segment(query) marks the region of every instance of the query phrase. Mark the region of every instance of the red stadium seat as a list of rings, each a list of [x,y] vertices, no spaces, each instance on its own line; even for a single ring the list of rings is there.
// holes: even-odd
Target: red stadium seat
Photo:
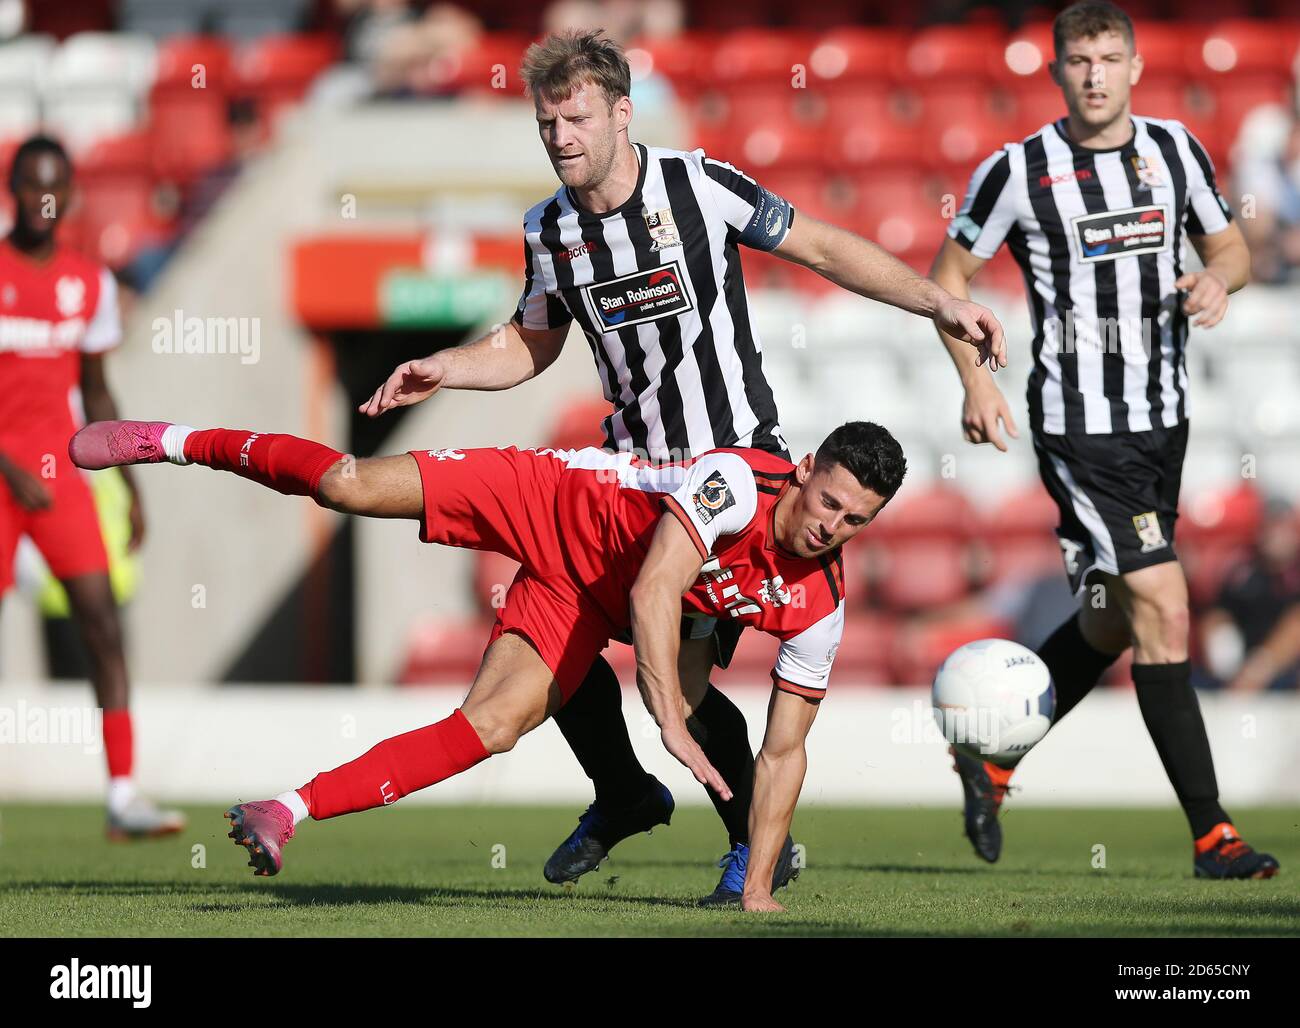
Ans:
[[[714,79],[721,84],[770,82],[791,89],[797,66],[802,66],[806,75],[811,52],[810,40],[805,34],[764,29],[748,29],[727,34],[712,53],[711,72]]]
[[[993,79],[1015,86],[1027,81],[1050,81],[1047,66],[1054,58],[1054,47],[1051,22],[1039,22],[1019,28],[1006,41],[1003,47],[990,49],[989,74]]]
[[[903,613],[921,612],[962,600],[970,591],[971,583],[967,562],[967,547],[962,543],[949,539],[903,539],[873,544],[872,561],[875,567],[871,581],[873,592],[886,609]]]
[[[1136,22],[1134,26],[1137,52],[1143,57],[1142,83],[1149,85],[1159,80],[1170,80],[1183,81],[1194,68],[1192,57],[1199,32],[1195,29],[1176,22]]]
[[[460,684],[467,684],[476,672],[486,646],[491,622],[481,618],[468,619],[429,619],[417,623],[408,636],[396,678],[399,685],[416,685],[450,680]]]
[[[816,127],[790,122],[773,122],[741,131],[736,137],[737,148],[734,163],[745,170],[757,173],[763,169],[775,167],[786,168],[808,164],[815,161],[822,151],[822,134]]]
[[[1206,32],[1191,56],[1194,72],[1198,76],[1212,77],[1263,74],[1286,78],[1291,74],[1290,62],[1295,55],[1288,51],[1288,34],[1279,31],[1277,26],[1256,20],[1237,19],[1216,23]]]
[[[516,98],[521,95],[522,89],[519,73],[523,55],[530,41],[528,36],[503,33],[482,35],[475,45],[465,52],[457,55],[431,71],[433,91],[441,91]]]
[[[1006,638],[1012,634],[1012,626],[998,619],[978,617],[920,623],[907,626],[898,633],[891,657],[891,665],[895,682],[902,685],[930,685],[939,667],[952,651],[967,643],[986,638]]]
[[[897,54],[903,49],[904,37],[894,29],[843,27],[828,33],[817,40],[810,55],[810,69],[814,80],[832,92],[844,88],[859,88],[865,83],[874,83],[883,87],[892,74]]]
[[[222,94],[227,89],[230,72],[231,56],[229,47],[223,38],[212,36],[176,36],[165,40],[159,45],[157,69],[154,85],[155,90],[169,88],[196,89],[196,81],[203,81],[203,88]]]
[[[900,53],[895,65],[897,77],[902,81],[908,81],[922,88],[930,84],[960,82],[973,91],[981,89],[989,73],[989,54],[1003,49],[1005,32],[999,27],[988,25],[966,25],[962,26],[940,26],[923,29],[913,35]]]
[[[167,218],[156,208],[157,197],[150,164],[151,139],[142,132],[97,142],[81,159],[77,167],[79,201],[75,212],[82,249],[113,267],[123,266],[142,246],[164,239],[170,232]]]
[[[600,447],[604,441],[600,426],[603,419],[611,413],[612,408],[608,401],[598,397],[572,401],[563,407],[547,438],[547,446],[559,449],[578,449],[586,447]]]
[[[1176,528],[1177,540],[1195,545],[1206,543],[1221,545],[1246,546],[1253,542],[1261,524],[1263,515],[1263,501],[1258,491],[1248,483],[1243,483],[1229,490],[1208,490],[1186,500],[1180,513]]]
[[[916,488],[905,488],[890,504],[889,517],[872,526],[873,540],[918,539],[938,539],[964,542],[978,533],[979,521],[977,513],[963,492],[952,486],[937,482]]]
[[[683,34],[674,37],[638,39],[630,44],[628,51],[629,60],[635,70],[649,58],[647,70],[667,77],[680,97],[688,101],[694,98],[710,76],[710,59],[717,40],[710,34],[696,32]]]
[[[338,40],[333,36],[304,34],[266,37],[249,42],[235,53],[231,91],[233,95],[255,101],[263,133],[269,136],[273,122],[282,108],[301,99],[316,76],[334,63],[338,55]]]
[[[148,121],[151,143],[153,171],[161,178],[188,183],[207,169],[219,166],[229,159],[232,149],[225,97],[221,93],[175,88],[155,88],[150,99]]]

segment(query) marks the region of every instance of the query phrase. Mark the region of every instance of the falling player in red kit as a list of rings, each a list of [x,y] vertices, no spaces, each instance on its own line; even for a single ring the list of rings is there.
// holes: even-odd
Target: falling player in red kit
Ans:
[[[907,466],[899,444],[878,424],[843,424],[797,465],[757,449],[719,449],[667,466],[601,450],[442,449],[357,461],[326,446],[291,436],[219,429],[200,431],[163,423],[113,421],[90,425],[75,436],[69,450],[76,465],[92,469],[138,463],[195,463],[227,471],[344,513],[419,521],[421,540],[503,553],[522,564],[499,612],[480,668],[463,706],[441,722],[381,742],[360,757],[271,800],[232,807],[232,838],[247,848],[258,875],[279,872],[282,846],[306,816],[317,820],[388,804],[505,751],[564,706],[611,637],[632,631],[639,687],[667,748],[700,782],[728,799],[732,792],[686,728],[691,702],[678,675],[681,615],[732,620],[780,638],[765,740],[756,764],[750,819],[751,853],[742,901],[746,910],[781,910],[771,895],[772,874],[787,834],[806,768],[804,741],[825,691],[843,627],[844,587],[840,547],[870,522],[900,485]]]
[[[16,201],[13,232],[0,245],[0,481],[0,597],[12,586],[14,558],[21,535],[31,538],[64,588],[87,649],[97,701],[103,711],[103,739],[108,767],[108,833],[115,839],[176,833],[185,825],[180,813],[160,810],[136,791],[132,778],[133,736],[128,703],[128,680],[118,613],[110,585],[107,559],[96,509],[85,477],[66,460],[68,442],[81,421],[76,394],[91,421],[116,417],[116,408],[106,382],[103,358],[121,339],[115,283],[109,270],[56,243],[55,230],[71,194],[72,170],[67,154],[56,140],[38,136],[25,141],[15,153],[8,183]],[[130,477],[132,548],[140,544],[145,524]]]

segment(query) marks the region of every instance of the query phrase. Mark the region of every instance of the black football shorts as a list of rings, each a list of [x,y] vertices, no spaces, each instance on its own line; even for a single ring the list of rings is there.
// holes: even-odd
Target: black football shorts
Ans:
[[[1188,421],[1171,428],[1157,428],[1143,432],[1059,435],[1035,433],[1034,440],[1042,481],[1060,509],[1060,522],[1057,533],[1067,574],[1074,592],[1079,593],[1091,571],[1122,574],[1177,559],[1173,546],[1181,477],[1188,436]]]

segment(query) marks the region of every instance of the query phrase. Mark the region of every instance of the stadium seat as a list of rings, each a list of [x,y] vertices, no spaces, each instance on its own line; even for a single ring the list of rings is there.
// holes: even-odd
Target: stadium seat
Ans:
[[[1258,490],[1249,482],[1242,482],[1222,491],[1206,491],[1186,503],[1180,513],[1177,528],[1178,542],[1186,541],[1194,545],[1210,544],[1236,546],[1247,546],[1253,541],[1262,520],[1263,500]]]
[[[3,58],[0,62],[0,90],[16,88],[26,91],[38,92],[42,88],[57,46],[56,40],[50,36],[30,34],[6,41],[0,49]]]
[[[154,82],[157,62],[157,45],[149,37],[124,33],[85,32],[71,36],[63,42],[50,60],[47,88],[59,91],[111,89],[125,90],[134,97],[141,97]]]
[[[822,135],[816,128],[791,121],[775,121],[739,131],[736,135],[736,162],[740,167],[756,173],[764,169],[776,167],[785,168],[805,166],[814,161],[822,151]]]
[[[20,139],[34,133],[41,127],[41,108],[38,94],[34,90],[18,86],[0,85],[0,139]]]
[[[317,75],[333,63],[337,55],[337,40],[327,35],[289,35],[264,37],[245,44],[236,50],[233,63],[232,96],[255,101],[264,133],[269,135],[271,124],[281,109],[301,98]]]
[[[901,685],[930,686],[939,667],[952,651],[967,643],[986,638],[1007,638],[1013,633],[1013,627],[1000,619],[976,616],[914,623],[905,626],[897,633],[891,655],[891,668],[894,681]]]
[[[923,89],[931,85],[958,83],[973,91],[981,90],[989,73],[989,54],[1004,48],[1004,33],[1001,27],[965,25],[961,26],[939,26],[923,29],[913,34],[895,58],[895,73],[897,78]]]
[[[518,97],[522,90],[522,83],[519,79],[519,70],[524,53],[530,41],[526,36],[500,33],[481,36],[472,48],[454,57],[438,75],[435,85],[441,91],[478,95]]]
[[[1217,77],[1262,74],[1286,79],[1291,73],[1291,61],[1296,54],[1288,52],[1289,34],[1270,23],[1256,20],[1234,19],[1216,24],[1207,31],[1191,55],[1193,73],[1199,76]]]
[[[184,184],[191,181],[206,169],[220,165],[229,158],[231,150],[226,91],[229,83],[229,49],[222,40],[209,37],[180,37],[164,41],[160,49],[157,79],[150,94],[148,116],[149,130],[153,140],[153,168],[160,177]],[[194,88],[196,76],[201,76],[202,88]]]
[[[1151,85],[1158,81],[1168,80],[1183,81],[1195,67],[1192,59],[1198,35],[1197,30],[1177,22],[1135,21],[1134,28],[1138,53],[1142,56],[1144,65],[1141,85]]]
[[[838,683],[846,680],[853,684],[874,685],[894,684],[890,671],[890,661],[898,626],[897,621],[889,614],[877,612],[855,611],[846,616],[843,635],[832,673],[832,680]],[[853,589],[857,583],[850,583],[849,588]]]
[[[167,219],[158,212],[151,168],[151,140],[147,134],[138,132],[100,141],[78,161],[77,170],[80,200],[77,213],[84,244],[93,255],[114,267],[121,267],[143,246],[166,237],[169,233]]]
[[[633,41],[629,47],[629,62],[644,60],[632,51],[637,51],[649,58],[649,69],[668,78],[679,96],[689,103],[698,95],[704,82],[711,80],[710,59],[717,40],[709,33],[693,32],[667,38],[644,38]]]
[[[747,29],[727,34],[712,52],[710,69],[714,81],[724,85],[739,83],[772,83],[791,90],[797,65],[802,66],[806,74],[811,52],[810,40],[803,34],[767,29]]]
[[[840,27],[819,38],[815,43],[809,57],[809,66],[814,80],[832,93],[845,88],[860,88],[865,84],[873,85],[877,90],[882,90],[891,76],[896,55],[903,47],[903,38],[896,30],[858,27]]]
[[[872,540],[869,548],[872,571],[868,579],[873,594],[885,609],[901,613],[919,613],[961,600],[970,592],[971,582],[967,545],[950,537],[891,539],[887,541]]]
[[[231,53],[228,44],[218,37],[204,36],[171,36],[159,44],[154,90],[165,88],[194,89],[195,76],[201,72],[205,89],[223,94],[227,88],[230,73]]]
[[[471,680],[481,661],[492,622],[483,618],[449,619],[429,617],[418,621],[410,630],[396,675],[399,685],[417,685],[450,680],[461,686]]]
[[[991,78],[1006,84],[1017,84],[1027,81],[1050,81],[1047,66],[1054,58],[1054,47],[1051,22],[1037,22],[1018,29],[1007,39],[1003,47],[991,49],[988,71]]]

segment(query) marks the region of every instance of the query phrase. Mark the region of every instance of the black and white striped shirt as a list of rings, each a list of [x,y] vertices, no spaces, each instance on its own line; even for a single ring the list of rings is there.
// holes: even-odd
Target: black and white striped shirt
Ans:
[[[530,329],[556,328],[576,319],[591,346],[605,394],[616,410],[604,421],[607,448],[633,451],[653,460],[680,460],[716,447],[752,447],[788,456],[773,395],[763,370],[761,346],[751,318],[740,265],[739,243],[770,251],[784,239],[795,215],[791,206],[730,165],[707,158],[702,150],[688,152],[633,144],[641,164],[637,187],[623,206],[601,215],[585,210],[566,186],[528,211],[524,221],[525,285],[513,320]]]
[[[1133,116],[1132,139],[1118,149],[1084,149],[1069,139],[1064,118],[991,155],[975,171],[963,206],[947,234],[979,258],[990,259],[1005,240],[1024,275],[1034,329],[1029,402],[1032,430],[1048,434],[1133,432],[1175,426],[1187,418],[1187,375],[1184,358],[1188,327],[1173,283],[1183,274],[1187,235],[1210,235],[1225,230],[1233,217],[1216,187],[1214,169],[1202,146],[1180,122]]]

